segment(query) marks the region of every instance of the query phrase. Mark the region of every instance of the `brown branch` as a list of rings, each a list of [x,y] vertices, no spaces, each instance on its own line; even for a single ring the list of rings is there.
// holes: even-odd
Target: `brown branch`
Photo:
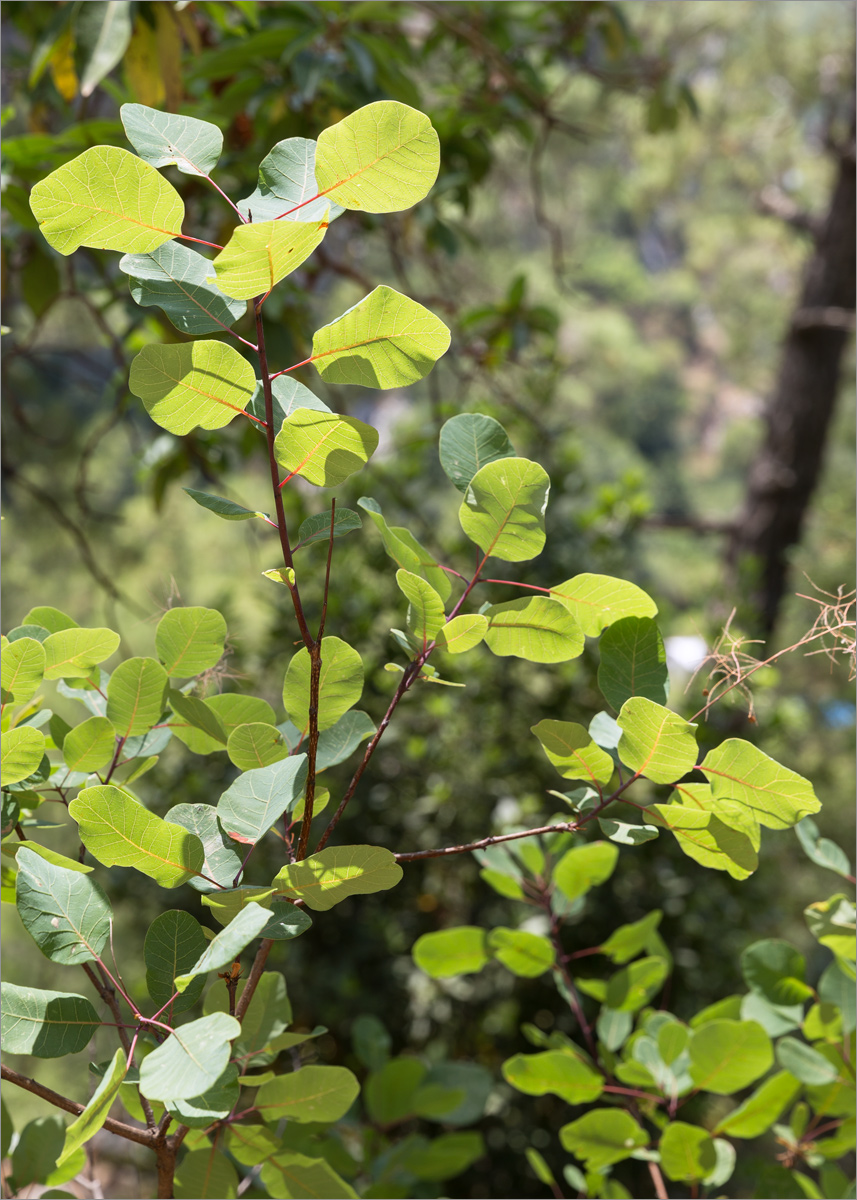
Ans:
[[[818,217],[802,209],[776,185],[769,185],[763,188],[756,201],[758,211],[763,214],[773,216],[799,231],[815,239],[820,231],[822,222]]]
[[[653,1162],[648,1162],[648,1167],[655,1191],[655,1194],[658,1200],[670,1200],[666,1189],[661,1171],[657,1164]]]
[[[851,332],[855,330],[855,313],[853,309],[831,306],[824,307],[806,307],[800,308],[792,315],[791,326],[792,330],[799,331],[823,328]]]
[[[84,1110],[85,1106],[69,1099],[40,1084],[36,1081],[15,1071],[3,1064],[2,1069],[2,1078],[47,1101],[57,1107],[78,1117]],[[149,1147],[154,1148],[154,1136],[151,1131],[134,1127],[108,1117],[104,1123],[104,1128],[116,1135]]]
[[[435,849],[394,854],[396,862],[406,862],[453,855],[483,849],[492,845],[527,837],[560,832],[576,832],[580,826],[580,822],[565,822],[506,834],[490,836],[471,843]]]
[[[274,941],[266,938],[262,940],[256,955],[246,984],[236,1006],[235,1015],[238,1020],[242,1021],[260,980]]]

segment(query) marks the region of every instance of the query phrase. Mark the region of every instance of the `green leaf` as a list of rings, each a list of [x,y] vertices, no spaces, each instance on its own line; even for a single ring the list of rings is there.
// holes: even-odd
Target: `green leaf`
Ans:
[[[625,617],[654,617],[658,610],[653,600],[634,583],[604,575],[582,573],[551,589],[551,596],[566,606],[581,626],[586,636],[596,637],[608,626]]]
[[[276,460],[292,475],[297,474],[316,486],[335,487],[364,468],[378,446],[378,431],[355,418],[300,408],[283,421],[282,428],[275,441]]]
[[[2,736],[2,756],[0,768],[3,786],[7,787],[29,778],[38,768],[44,755],[45,745],[44,734],[39,730],[27,725],[22,725],[9,730]]]
[[[745,1100],[717,1124],[714,1133],[740,1138],[751,1138],[758,1137],[772,1126],[782,1113],[796,1098],[801,1088],[800,1082],[788,1071],[779,1071],[768,1079]]]
[[[170,677],[193,677],[215,666],[221,658],[227,630],[225,620],[217,610],[201,607],[177,607],[167,611],[158,623],[155,635],[156,652]]]
[[[799,1004],[814,994],[812,990],[805,982],[805,958],[785,941],[778,939],[764,939],[746,948],[741,955],[741,970],[748,987],[761,995],[772,1004],[780,1006]]]
[[[671,831],[684,854],[706,867],[726,871],[734,878],[741,880],[751,875],[758,865],[758,855],[750,838],[743,832],[728,825],[713,812],[676,804],[663,805],[655,804],[648,810],[651,819]],[[705,787],[705,785],[681,784],[682,793]]]
[[[599,644],[601,659],[597,677],[600,690],[611,706],[618,712],[631,696],[642,696],[659,704],[665,703],[669,693],[669,682],[664,643],[656,624],[650,617],[623,617],[610,626],[601,636]]]
[[[217,815],[226,834],[235,840],[247,844],[257,843],[284,813],[291,810],[302,796],[306,781],[307,759],[305,753],[285,758],[266,767],[245,771],[221,796],[217,805]]]
[[[605,997],[605,1004],[614,1011],[635,1012],[651,999],[654,994],[659,991],[669,972],[669,964],[665,958],[658,956],[652,956],[637,960],[613,975],[608,982]]]
[[[141,399],[152,420],[173,434],[184,436],[197,426],[207,430],[222,428],[245,410],[257,384],[252,367],[234,348],[222,342],[203,340],[190,343],[146,345],[131,363],[129,386],[132,393]]]
[[[378,1017],[365,1013],[357,1016],[351,1025],[351,1040],[354,1053],[362,1065],[373,1071],[380,1071],[389,1060],[392,1043],[391,1035]],[[368,1093],[364,1093],[368,1103]]]
[[[184,1158],[175,1175],[175,1195],[178,1200],[201,1200],[206,1197],[215,1200],[231,1200],[238,1196],[239,1177],[235,1167],[214,1144],[205,1149],[194,1150]]]
[[[570,722],[551,720],[543,720],[530,728],[541,744],[546,756],[564,778],[585,780],[596,785],[609,783],[614,771],[614,764],[611,756],[597,746],[583,726]]]
[[[703,1179],[713,1171],[716,1165],[717,1157],[713,1141],[705,1129],[679,1121],[670,1122],[662,1133],[659,1147],[663,1172],[670,1180],[690,1182]]]
[[[45,656],[45,679],[86,677],[91,673],[92,667],[109,658],[118,647],[120,640],[119,634],[107,628],[82,629],[77,627],[51,634],[43,644]]]
[[[312,253],[323,240],[329,224],[327,211],[316,220],[270,221],[236,226],[226,246],[213,261],[218,287],[225,295],[242,301],[267,294],[280,281],[299,267]]]
[[[257,768],[270,766],[288,756],[289,751],[278,728],[264,723],[256,722],[236,727],[229,736],[227,743],[227,753],[233,764],[243,771],[249,771]]]
[[[33,1182],[43,1182],[53,1173],[65,1139],[65,1127],[61,1118],[57,1113],[47,1117],[36,1118],[25,1125],[12,1155],[12,1187],[16,1192]]]
[[[505,458],[515,457],[514,449],[505,430],[500,423],[490,417],[479,414],[460,414],[445,422],[441,430],[439,441],[439,455],[442,468],[457,489],[465,494],[471,481],[483,465]]]
[[[810,1086],[819,1086],[833,1083],[841,1077],[836,1066],[815,1049],[792,1037],[783,1037],[777,1044],[776,1056],[778,1065],[803,1084]]]
[[[709,784],[680,783],[670,797],[671,804],[679,804],[689,810],[710,813],[724,824],[745,836],[754,851],[758,851],[761,843],[761,833],[756,813],[741,802],[721,797],[716,799]]]
[[[202,897],[202,903],[211,909],[218,922],[223,926],[228,926],[250,902],[254,902],[265,909],[269,909],[275,889],[273,885],[261,886],[252,885],[215,891]]]
[[[93,871],[93,867],[78,862],[37,843],[31,839],[24,843],[5,843],[2,848],[2,854],[16,856],[21,849],[26,848],[28,852],[34,854],[52,864],[82,874],[88,874]]]
[[[743,997],[739,1015],[742,1020],[756,1021],[772,1038],[800,1027],[804,1014],[804,1004],[784,1006],[773,1005],[760,994],[756,992],[749,992]]]
[[[511,972],[520,977],[533,978],[542,974],[554,965],[554,950],[549,940],[543,936],[523,930],[516,930],[498,926],[489,932],[487,942],[488,951]]]
[[[183,1025],[169,1036],[166,1041],[143,1059],[140,1069],[140,1090],[150,1100],[175,1100],[190,1099],[200,1095],[215,1084],[227,1066],[231,1051],[231,1041],[240,1034],[241,1026],[235,1018],[224,1013],[215,1013]]]
[[[46,661],[46,653],[42,643],[33,638],[25,637],[3,645],[2,651],[2,689],[17,703],[25,702],[34,696],[44,676]]]
[[[267,221],[281,218],[305,221],[320,220],[330,205],[330,220],[344,211],[340,205],[334,204],[326,197],[319,197],[315,174],[316,141],[295,137],[278,142],[260,164],[257,189],[250,196],[237,202],[238,210],[250,221]]]
[[[809,781],[770,758],[756,747],[741,739],[728,739],[707,754],[700,768],[710,779],[714,798],[731,798],[741,802],[753,810],[760,824],[776,829],[791,827],[804,817],[819,810],[820,804]]]
[[[482,928],[470,926],[459,926],[454,928],[428,933],[421,936],[413,946],[412,955],[417,967],[433,978],[442,978],[479,972],[490,959],[486,934]]]
[[[219,744],[218,749],[227,745],[228,737],[223,723],[214,711],[202,700],[195,696],[187,695],[176,689],[170,688],[168,692],[168,700],[173,712],[194,727]]]
[[[673,783],[696,765],[697,749],[695,731],[697,726],[687,722],[666,708],[643,697],[633,697],[624,703],[616,721],[622,730],[618,751],[621,761],[638,774],[643,775],[657,783]]]
[[[82,1112],[66,1130],[63,1148],[56,1165],[61,1168],[71,1157],[75,1151],[91,1139],[103,1126],[116,1096],[127,1072],[126,1058],[123,1049],[119,1048],[115,1053],[101,1081]]]
[[[381,1126],[395,1125],[415,1116],[417,1092],[427,1073],[427,1067],[416,1058],[402,1056],[381,1063],[373,1069],[365,1084],[363,1098],[367,1112],[372,1121]]]
[[[818,984],[818,996],[822,1003],[835,1005],[841,1012],[843,1027],[846,1034],[853,1033],[855,1026],[856,1009],[853,982],[853,976],[849,975],[840,960],[835,960],[823,972]]]
[[[362,497],[357,502],[369,515],[381,535],[385,550],[398,566],[424,578],[431,584],[445,602],[452,593],[452,586],[448,576],[437,564],[435,560],[421,545],[408,529],[388,525],[377,502],[370,497]]]
[[[490,650],[497,656],[512,656],[543,663],[569,661],[581,653],[584,642],[583,635],[572,617],[559,605],[545,597],[537,596],[493,605],[484,611],[489,624],[484,639]]]
[[[258,937],[270,918],[268,911],[251,900],[227,926],[208,943],[205,949],[189,970],[175,977],[176,990],[184,992],[196,977],[230,965],[235,960],[251,941]],[[196,1096],[204,1087],[188,1094]],[[175,1095],[179,1100],[183,1096]]]
[[[270,1196],[276,1198],[300,1198],[304,1200],[316,1200],[322,1196],[327,1200],[356,1200],[357,1194],[345,1180],[341,1178],[325,1159],[313,1158],[294,1152],[279,1150],[266,1159],[259,1178]]]
[[[228,499],[188,488],[182,488],[197,504],[226,520],[238,521],[261,517],[266,514],[248,509]]]
[[[659,836],[659,830],[652,825],[623,823],[609,818],[598,818],[598,822],[602,832],[608,839],[620,845],[640,845]]]
[[[350,1070],[336,1066],[307,1066],[290,1074],[278,1076],[258,1090],[255,1106],[266,1123],[277,1124],[282,1117],[298,1123],[333,1122],[343,1117],[359,1093],[359,1083]]]
[[[382,284],[331,324],[322,327],[313,336],[311,360],[324,380],[332,384],[353,384],[376,389],[387,389],[405,387],[425,377],[450,346],[450,333],[442,321],[421,304]]]
[[[35,184],[30,195],[30,206],[48,243],[63,255],[69,255],[82,246],[134,253],[146,253],[181,234],[185,207],[176,190],[151,166],[126,150],[108,146],[94,146]]]
[[[44,955],[55,962],[72,965],[94,960],[99,956],[109,936],[112,913],[107,897],[101,888],[85,874],[52,864],[28,849],[25,844],[17,852],[17,906],[22,922]]]
[[[511,1086],[528,1095],[543,1095],[550,1093],[558,1096],[570,1104],[583,1104],[596,1100],[602,1093],[605,1081],[600,1074],[575,1055],[567,1051],[550,1050],[542,1053],[529,1055],[519,1054],[505,1061],[502,1068],[504,1077]]]
[[[448,1179],[464,1171],[486,1153],[481,1133],[469,1132],[445,1133],[432,1140],[418,1138],[402,1159],[402,1168],[419,1179],[439,1181]]]
[[[18,986],[4,982],[2,986],[2,1036],[3,1048],[10,1053],[30,1054],[42,1058],[58,1057],[79,1052],[84,1049],[100,1026],[100,1019],[89,1000],[77,994],[69,994]]]
[[[262,973],[249,1006],[242,1020],[242,1033],[235,1045],[235,1052],[244,1071],[253,1066],[264,1066],[275,1057],[275,1053],[267,1053],[264,1049],[285,1031],[292,1020],[292,1009],[288,998],[285,979],[279,971]],[[213,998],[220,1008],[228,1006],[228,995],[225,987],[218,987]]]
[[[78,824],[81,839],[91,854],[105,866],[130,866],[148,875],[165,888],[179,887],[202,869],[204,858],[203,848],[199,839],[179,826],[166,821],[147,810],[129,794],[111,784],[82,789],[69,806],[69,813]]]
[[[592,887],[604,882],[611,876],[618,860],[618,849],[613,843],[597,841],[573,847],[566,852],[559,861],[553,871],[553,882],[560,889],[567,900],[572,901],[586,894]]]
[[[188,1100],[167,1100],[165,1107],[177,1121],[197,1129],[206,1128],[216,1120],[227,1117],[238,1101],[240,1091],[238,1066],[234,1063],[229,1063],[225,1071],[210,1089],[201,1095]]]
[[[452,654],[465,653],[483,641],[488,628],[488,618],[481,614],[462,614],[446,622],[438,631],[435,641],[438,647]]]
[[[97,770],[105,765],[112,759],[116,744],[116,735],[111,722],[105,717],[93,716],[70,730],[63,741],[63,759],[71,771],[89,772]]]
[[[659,925],[663,915],[662,910],[653,910],[640,920],[618,927],[601,946],[601,952],[611,958],[614,963],[621,964],[628,962],[647,947]]]
[[[320,513],[306,519],[300,526],[298,534],[299,541],[293,548],[293,553],[306,545],[322,541],[327,543],[331,533],[331,522],[330,515],[326,513]],[[362,521],[358,513],[346,508],[335,510],[333,525],[333,537],[337,538],[362,528]]]
[[[319,192],[346,208],[375,213],[389,213],[409,208],[427,196],[437,177],[440,163],[439,138],[428,117],[419,111],[397,101],[383,100],[362,107],[319,134],[316,150],[315,173]]]
[[[190,725],[173,721],[171,727],[176,736],[196,754],[208,754],[223,749],[232,731],[240,725],[259,722],[275,725],[274,711],[263,698],[230,693],[212,695],[203,702],[212,712],[223,727],[225,736],[223,743]]]
[[[363,688],[364,671],[361,656],[347,642],[335,637],[325,637],[321,647],[322,660],[318,701],[318,727],[320,731],[333,727],[340,719],[360,698]],[[309,722],[311,671],[311,661],[308,649],[302,648],[291,659],[285,675],[283,691],[283,703],[290,720],[305,733]]]
[[[818,827],[810,817],[806,817],[795,826],[795,831],[805,853],[817,865],[827,868],[849,879],[852,873],[850,861],[846,853],[832,840],[821,837]]]
[[[40,626],[53,633],[66,629],[78,627],[77,622],[60,610],[49,606],[36,606],[29,610],[22,622],[23,626],[30,624]]]
[[[317,750],[316,769],[320,772],[343,761],[351,755],[361,743],[374,735],[377,729],[368,714],[359,710],[354,710],[346,713],[335,725],[320,733]]]
[[[445,622],[443,601],[433,587],[421,577],[401,568],[396,575],[397,585],[409,602],[409,608],[407,621],[408,627],[417,639],[421,641],[424,647],[432,641]]]
[[[212,271],[211,260],[175,241],[170,241],[146,254],[124,254],[118,268],[128,276],[131,295],[139,306],[159,306],[179,331],[192,335],[215,333],[232,326],[246,311],[246,303],[226,297],[210,279]]]
[[[167,910],[156,917],[147,931],[144,943],[144,957],[146,968],[146,982],[149,994],[158,1009],[164,1007],[176,993],[175,978],[194,964],[205,951],[208,945],[202,926],[190,913],[179,910]],[[193,1006],[201,994],[205,980],[201,978],[174,999],[170,1012],[177,1014]]]
[[[614,1109],[596,1109],[560,1129],[560,1141],[564,1148],[584,1162],[590,1171],[597,1171],[627,1158],[637,1149],[647,1146],[649,1142],[648,1136],[629,1113]]]
[[[272,400],[272,426],[276,432],[280,431],[283,422],[295,411],[302,408],[325,412],[331,412],[330,408],[301,383],[291,377],[284,375],[271,380]],[[266,422],[266,407],[262,382],[257,379],[254,394],[246,410],[261,421]]]
[[[216,125],[190,117],[161,112],[141,104],[123,104],[120,108],[120,116],[128,139],[143,160],[158,168],[175,165],[181,173],[207,177],[216,164],[222,151],[223,135]]]
[[[855,940],[855,905],[843,894],[838,894],[825,901],[820,901],[810,905],[803,911],[809,930],[820,944],[833,952],[838,958],[854,962],[857,949]]]
[[[4,1101],[0,1097],[0,1158],[4,1159],[8,1156],[14,1131],[14,1129],[10,1115]]]
[[[83,97],[89,97],[97,86],[120,62],[128,46],[132,32],[130,5],[122,0],[109,0],[87,4],[78,17],[76,31],[79,42],[90,51],[80,81],[80,90]]]
[[[514,562],[532,559],[540,553],[545,543],[544,515],[546,510],[550,485],[549,477],[540,465],[523,458],[503,458],[486,464],[471,479],[459,512],[460,524],[467,537],[478,545],[485,554]]]
[[[403,873],[393,854],[386,848],[364,845],[327,848],[297,863],[283,866],[274,881],[278,890],[290,899],[303,899],[310,909],[324,912],[351,895],[369,894],[390,889],[398,883]]]
[[[111,675],[107,688],[107,717],[120,738],[147,733],[152,726],[157,723],[165,707],[168,687],[168,677],[160,663],[149,657],[138,657],[124,660]]]
[[[689,1044],[691,1078],[699,1089],[722,1095],[729,1095],[749,1085],[769,1070],[773,1063],[773,1054],[770,1039],[761,1026],[755,1022],[718,1019],[707,1023],[696,1029]]]

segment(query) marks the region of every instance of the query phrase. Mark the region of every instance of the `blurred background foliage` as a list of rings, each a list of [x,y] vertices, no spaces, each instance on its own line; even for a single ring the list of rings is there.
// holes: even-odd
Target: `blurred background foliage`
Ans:
[[[263,695],[279,709],[282,677],[296,634],[284,594],[259,578],[278,556],[270,534],[204,514],[180,489],[198,487],[266,508],[263,443],[250,427],[173,437],[156,429],[126,388],[129,362],[142,345],[183,338],[158,309],[135,306],[115,255],[89,249],[64,260],[42,241],[26,201],[31,185],[90,144],[126,145],[117,107],[130,100],[216,122],[226,135],[216,181],[235,200],[254,190],[258,163],[279,139],[316,134],[362,104],[389,97],[427,111],[441,136],[442,170],[432,194],[417,210],[382,217],[353,213],[332,225],[324,246],[266,302],[269,354],[276,370],[306,356],[312,332],[383,281],[436,310],[453,329],[452,348],[427,380],[403,395],[309,385],[335,408],[378,425],[383,441],[370,469],[337,494],[343,505],[369,494],[450,566],[467,571],[472,554],[457,524],[458,497],[440,472],[436,450],[441,423],[459,411],[482,411],[504,422],[518,453],[542,462],[552,479],[547,548],[537,560],[510,568],[515,578],[547,587],[584,570],[633,578],[658,601],[664,635],[712,643],[736,606],[733,628],[755,637],[759,620],[726,552],[763,432],[782,342],[810,249],[805,214],[824,216],[837,169],[831,134],[849,121],[854,5],[838,0],[410,3],[325,0],[196,3],[4,3],[3,228],[5,629],[37,602],[122,630],[125,653],[150,653],[156,617],[175,602],[219,607],[228,618],[232,649],[219,685]],[[412,864],[396,894],[343,903],[283,954],[298,1026],[329,1025],[318,1053],[353,1066],[349,1025],[360,1011],[383,1018],[397,1051],[476,1059],[492,1070],[521,1047],[520,1022],[572,1031],[551,987],[491,973],[452,983],[431,983],[413,969],[408,951],[419,934],[452,923],[517,924],[521,912],[481,883],[473,859]],[[551,670],[476,652],[445,672],[467,689],[426,688],[403,704],[337,836],[407,850],[473,839],[509,823],[550,817],[556,777],[528,729],[545,716],[588,721],[597,704],[594,653]],[[759,872],[742,884],[696,866],[664,839],[628,855],[579,921],[579,947],[599,944],[613,927],[662,906],[664,936],[676,959],[669,1003],[680,1016],[740,989],[739,950],[757,937],[782,936],[814,954],[800,911],[826,892],[791,834],[767,835]],[[737,690],[710,713],[701,744],[738,732],[813,781],[824,804],[820,827],[841,841],[851,836],[853,698],[846,669],[798,652],[755,677],[755,727]],[[382,666],[401,657],[387,630],[402,623],[401,598],[373,527],[336,543],[329,630],[359,648],[368,668],[363,706],[378,720],[396,682]],[[823,478],[792,556],[791,592],[833,593],[853,576],[853,405],[841,402],[827,443]],[[551,1096],[532,1102],[498,1084],[484,1129],[492,1154],[454,1183],[454,1196],[541,1195],[521,1151],[552,1146],[566,1110]],[[195,758],[176,740],[140,787],[151,807],[215,799],[232,775],[222,756]],[[223,243],[232,224],[229,208],[204,182],[180,177],[193,234]],[[156,902],[139,877],[113,871],[125,898],[120,945],[139,946]],[[786,596],[764,655],[798,640],[818,614],[814,601]],[[62,987],[50,963],[34,981],[32,949],[14,918],[7,923],[12,981]],[[686,717],[701,707],[701,682],[675,657],[672,703]],[[287,515],[295,523],[324,506],[324,494],[300,485],[287,489]],[[759,1161],[749,1154],[736,1179],[736,1195],[769,1195]],[[302,551],[310,609],[318,600],[323,550]],[[135,950],[121,962],[130,986],[143,983]],[[329,772],[334,798],[350,777],[344,765]],[[483,599],[507,599],[501,588],[485,587]]]

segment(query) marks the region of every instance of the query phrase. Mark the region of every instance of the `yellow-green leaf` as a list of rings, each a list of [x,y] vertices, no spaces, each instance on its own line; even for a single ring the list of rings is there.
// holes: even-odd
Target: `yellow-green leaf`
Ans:
[[[379,437],[376,429],[354,418],[308,409],[298,409],[283,422],[282,428],[275,441],[276,460],[292,475],[297,474],[316,486],[329,487],[337,486],[364,467],[377,448]]]
[[[235,349],[221,342],[203,340],[190,343],[145,346],[132,362],[129,383],[130,391],[141,399],[152,419],[173,434],[184,435],[197,426],[209,430],[222,428],[244,410],[252,397],[256,384],[253,368]]]
[[[402,870],[389,850],[381,847],[357,845],[327,848],[299,862],[285,866],[279,872],[274,881],[278,891],[291,899],[303,899],[312,910],[325,911],[352,895],[373,893],[393,888],[402,877]]]
[[[77,627],[51,634],[43,644],[45,655],[45,679],[72,678],[84,678],[90,674],[92,667],[104,661],[114,653],[120,642],[120,635],[107,628],[81,628]]]
[[[321,220],[309,222],[303,221],[270,221],[236,226],[226,246],[214,260],[213,265],[220,291],[233,298],[244,300],[263,295],[303,263],[324,238],[329,222],[326,212]]]
[[[608,753],[596,745],[585,728],[575,723],[552,720],[543,720],[530,729],[540,742],[546,755],[564,778],[586,780],[596,785],[608,783],[614,771],[614,762]]]

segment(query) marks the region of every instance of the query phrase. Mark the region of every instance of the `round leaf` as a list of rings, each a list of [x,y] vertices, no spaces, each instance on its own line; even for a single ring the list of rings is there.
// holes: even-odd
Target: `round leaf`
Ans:
[[[175,241],[171,241],[146,254],[126,254],[120,259],[119,269],[129,276],[130,291],[136,303],[142,306],[160,306],[180,332],[196,335],[217,332],[232,325],[246,310],[245,302],[227,298],[210,279],[212,269],[210,260]]]
[[[481,614],[463,614],[451,619],[438,630],[436,641],[438,647],[452,654],[464,653],[478,645],[484,638],[488,628],[488,618]]]
[[[231,1041],[240,1034],[241,1026],[235,1018],[224,1013],[216,1013],[181,1026],[170,1035],[165,1042],[143,1059],[140,1069],[140,1091],[151,1100],[173,1100],[190,1099],[203,1093],[214,1084],[226,1068],[231,1051]]]
[[[175,978],[192,966],[204,952],[208,944],[201,925],[191,914],[180,910],[167,910],[156,917],[147,931],[144,943],[144,957],[146,968],[146,982],[149,995],[159,1010],[176,994]],[[202,977],[173,1000],[171,1010],[175,1015],[193,1006],[201,994],[205,981]]]
[[[18,986],[4,982],[0,987],[2,991],[2,1047],[9,1053],[29,1054],[44,1058],[58,1057],[79,1052],[84,1049],[100,1026],[99,1017],[89,1000],[77,994],[69,994]]]
[[[37,770],[44,754],[45,738],[41,731],[30,726],[24,725],[7,731],[2,738],[2,756],[0,768],[0,775],[4,787],[23,781]]]
[[[111,908],[103,890],[85,874],[56,865],[27,849],[25,844],[17,853],[17,906],[22,922],[45,956],[55,962],[73,965],[97,959],[110,933]]]
[[[659,1147],[664,1174],[671,1180],[689,1182],[704,1179],[716,1166],[717,1157],[713,1141],[705,1129],[676,1120],[669,1124],[663,1132]]]
[[[268,724],[255,722],[236,727],[229,736],[227,743],[227,753],[233,764],[243,771],[249,771],[257,768],[270,766],[288,756],[289,752],[278,729]]]
[[[601,659],[598,672],[598,686],[610,705],[618,712],[631,696],[643,696],[657,703],[665,703],[668,698],[669,682],[664,643],[657,626],[652,619],[631,616],[622,618],[611,625],[601,636],[599,644]]]
[[[599,841],[573,847],[565,853],[554,868],[553,881],[570,902],[585,894],[590,888],[603,882],[610,877],[618,860],[618,849],[613,843]]]
[[[487,463],[515,456],[514,449],[503,426],[493,418],[480,414],[459,414],[446,422],[441,429],[439,441],[439,455],[442,468],[457,489],[465,493],[473,477]]]
[[[318,221],[272,221],[240,225],[235,228],[226,246],[213,261],[218,286],[221,292],[236,299],[245,300],[266,294],[280,281],[300,266],[323,240],[329,223],[326,211]]]
[[[127,737],[146,733],[158,721],[165,707],[168,684],[168,677],[162,666],[155,659],[145,657],[127,659],[112,673],[107,688],[107,717],[119,737]]]
[[[694,1032],[689,1045],[691,1078],[699,1089],[723,1095],[729,1095],[745,1087],[767,1072],[774,1060],[770,1039],[761,1026],[755,1022],[721,1019],[709,1022]]]
[[[697,747],[695,734],[696,726],[687,722],[666,708],[644,697],[633,697],[625,702],[616,721],[622,730],[618,751],[621,761],[633,770],[657,783],[672,783],[692,769],[696,765]]]
[[[376,450],[378,443],[378,432],[372,427],[354,418],[306,409],[297,409],[292,415],[286,418],[275,441],[276,460],[292,475],[297,474],[316,486],[329,487],[337,486],[364,467]]]
[[[624,617],[654,617],[658,610],[653,600],[634,583],[604,575],[582,573],[551,589],[551,596],[566,606],[581,626],[586,636],[597,637],[605,628]]]
[[[612,758],[593,741],[584,727],[571,722],[543,720],[531,728],[549,759],[564,778],[585,780],[596,785],[608,783],[613,775],[614,765]]]
[[[162,112],[141,104],[123,104],[120,108],[120,116],[128,138],[141,158],[155,167],[175,165],[182,173],[207,177],[219,159],[223,143],[223,134],[216,125],[190,117]]]
[[[398,883],[403,873],[391,851],[381,847],[357,845],[327,848],[299,862],[283,867],[275,878],[276,889],[290,899],[303,899],[312,910],[325,911],[352,895],[367,894],[390,889]]]
[[[158,623],[155,636],[155,642],[157,653],[169,676],[185,678],[195,676],[216,665],[223,653],[223,646],[226,635],[226,622],[220,613],[215,610],[202,607],[177,607],[167,611]]]
[[[490,959],[485,931],[478,927],[460,926],[455,928],[425,934],[418,939],[413,948],[412,955],[417,966],[434,979],[479,972]]]
[[[820,804],[809,781],[770,758],[756,747],[740,739],[728,739],[707,754],[700,770],[711,779],[713,796],[736,799],[754,810],[760,824],[776,829],[791,827],[804,817],[820,810]]]
[[[17,703],[25,702],[33,697],[43,679],[46,663],[46,654],[42,643],[34,638],[24,637],[4,645],[2,651],[2,689]]]
[[[329,207],[331,220],[343,211],[340,205],[334,204],[326,197],[319,197],[315,174],[316,141],[295,137],[278,142],[260,164],[257,189],[250,196],[237,202],[238,209],[249,221],[268,221],[281,219],[306,221],[321,220]]]
[[[173,434],[184,435],[197,426],[209,430],[222,428],[246,408],[255,388],[255,377],[251,366],[235,349],[223,343],[205,340],[177,345],[151,345],[144,347],[132,362],[129,383],[130,391],[141,399],[152,420]]]
[[[284,813],[291,810],[303,794],[307,770],[307,758],[305,753],[283,758],[269,766],[248,770],[241,774],[221,796],[217,805],[217,815],[226,834],[236,840],[246,844],[255,844]]]
[[[364,673],[362,660],[357,652],[343,640],[335,637],[325,637],[321,647],[322,660],[318,704],[318,729],[324,730],[332,727],[359,700],[362,693]],[[308,726],[311,676],[311,662],[308,650],[302,647],[293,657],[286,672],[283,691],[283,703],[290,720],[304,732]]]
[[[584,641],[582,633],[574,620],[564,608],[544,596],[535,596],[511,601],[491,606],[483,613],[489,622],[484,639],[490,650],[497,656],[514,656],[533,662],[562,662],[575,658],[582,652]]]
[[[359,1082],[349,1070],[336,1066],[317,1066],[313,1065],[276,1078],[259,1089],[256,1098],[256,1108],[267,1123],[276,1124],[284,1117],[297,1123],[334,1122],[343,1117],[359,1093]]]
[[[509,561],[523,561],[537,557],[545,543],[544,515],[547,506],[550,483],[548,475],[540,465],[524,458],[505,458],[485,464],[472,478],[459,512],[460,524],[466,536],[477,544],[484,553]]]
[[[107,628],[74,628],[51,634],[43,644],[45,655],[45,679],[86,677],[91,673],[92,667],[109,658],[118,647],[120,639],[119,634]]]
[[[629,1113],[614,1109],[596,1109],[560,1129],[560,1141],[565,1149],[583,1161],[589,1171],[599,1171],[630,1156],[635,1150],[646,1146],[649,1139],[644,1131]]]
[[[570,1104],[584,1104],[595,1100],[603,1093],[604,1079],[599,1073],[571,1052],[556,1050],[528,1055],[519,1054],[503,1063],[503,1075],[507,1082],[517,1090],[528,1095],[543,1095],[550,1093],[558,1096]]]

